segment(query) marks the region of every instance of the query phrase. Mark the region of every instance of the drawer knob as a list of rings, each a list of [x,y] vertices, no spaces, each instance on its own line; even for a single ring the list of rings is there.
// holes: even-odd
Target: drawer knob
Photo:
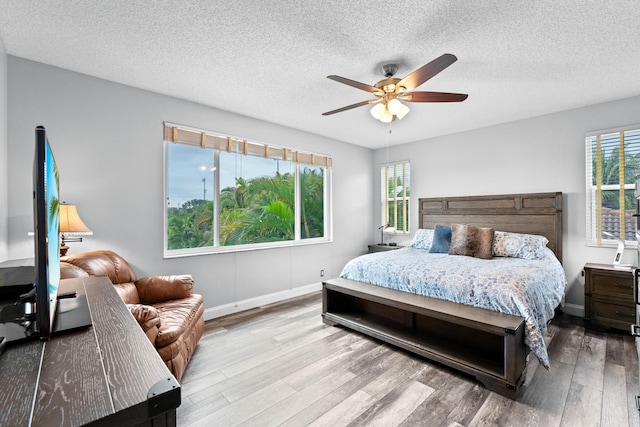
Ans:
[[[635,313],[633,314],[626,313],[622,313],[616,310],[615,312],[617,314],[615,315],[624,316],[635,318]]]

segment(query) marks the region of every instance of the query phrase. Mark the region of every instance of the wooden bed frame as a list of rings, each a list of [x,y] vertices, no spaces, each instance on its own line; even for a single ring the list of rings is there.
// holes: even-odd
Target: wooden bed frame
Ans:
[[[323,282],[323,319],[326,324],[344,326],[392,344],[474,376],[489,389],[515,400],[523,380],[528,350],[524,342],[524,319],[520,317],[417,295],[369,284],[339,278]],[[543,235],[549,240],[548,246],[562,262],[562,192],[546,193],[459,197],[425,198],[419,199],[419,228],[434,228],[436,224],[467,224],[504,231]]]

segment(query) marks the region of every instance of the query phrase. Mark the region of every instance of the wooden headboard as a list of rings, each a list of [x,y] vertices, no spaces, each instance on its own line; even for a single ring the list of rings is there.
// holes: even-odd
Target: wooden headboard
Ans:
[[[450,225],[455,223],[483,227],[489,227],[501,231],[541,235],[546,237],[549,241],[548,246],[562,263],[562,192],[549,193],[518,194],[504,195],[457,197],[419,198],[419,228],[434,228],[436,224]]]

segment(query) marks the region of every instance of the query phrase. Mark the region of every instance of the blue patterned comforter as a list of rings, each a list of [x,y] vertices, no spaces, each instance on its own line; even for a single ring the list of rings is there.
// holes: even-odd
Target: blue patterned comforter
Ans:
[[[488,260],[464,256],[430,253],[426,250],[407,247],[401,249],[364,255],[349,261],[342,271],[340,277],[431,297],[520,316],[525,319],[525,342],[545,367],[549,369],[549,360],[542,334],[564,295],[566,280],[563,268],[551,250],[546,248],[545,258],[533,260],[504,257],[498,257]]]

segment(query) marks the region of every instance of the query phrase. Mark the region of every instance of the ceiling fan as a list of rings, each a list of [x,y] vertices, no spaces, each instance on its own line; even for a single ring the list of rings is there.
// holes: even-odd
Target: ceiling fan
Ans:
[[[347,106],[323,113],[326,116],[367,105],[376,104],[371,110],[371,114],[377,119],[386,123],[391,122],[397,118],[401,119],[409,112],[409,108],[401,102],[462,102],[469,96],[467,94],[436,92],[412,91],[458,60],[455,55],[446,53],[441,56],[419,68],[402,79],[392,77],[398,69],[397,64],[386,64],[381,67],[385,78],[372,86],[342,77],[334,75],[327,76],[329,79],[372,93],[376,98]]]

